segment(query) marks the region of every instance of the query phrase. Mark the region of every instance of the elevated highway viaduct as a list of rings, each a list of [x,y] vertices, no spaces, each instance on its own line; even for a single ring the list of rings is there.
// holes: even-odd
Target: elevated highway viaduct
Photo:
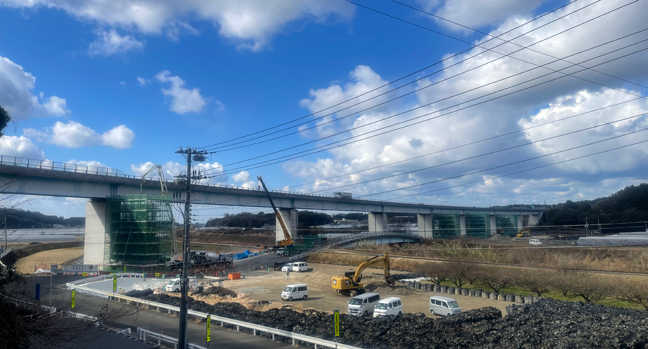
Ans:
[[[369,232],[387,231],[387,214],[417,214],[418,235],[423,238],[440,238],[457,236],[486,237],[493,235],[499,229],[508,234],[513,234],[524,227],[533,225],[540,220],[545,207],[470,207],[448,206],[360,199],[343,199],[331,196],[289,192],[273,191],[271,195],[289,229],[296,232],[298,210],[369,212]],[[0,189],[6,194],[85,198],[90,199],[86,207],[86,257],[90,249],[98,253],[103,247],[99,242],[104,240],[106,213],[106,198],[136,194],[160,195],[160,180],[155,178],[142,179],[111,168],[87,166],[71,163],[64,163],[4,156],[0,156]],[[270,207],[263,190],[229,186],[198,184],[192,188],[191,198],[192,204],[252,207]],[[169,196],[172,202],[181,203],[185,198],[184,185],[166,180]],[[284,239],[278,223],[277,240]]]

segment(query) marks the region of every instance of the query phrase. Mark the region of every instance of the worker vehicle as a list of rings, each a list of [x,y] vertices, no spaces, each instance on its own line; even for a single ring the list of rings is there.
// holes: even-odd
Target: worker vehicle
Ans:
[[[352,193],[346,192],[335,192],[334,195],[335,198],[344,199],[352,199]]]
[[[165,287],[165,291],[170,292],[179,292],[181,291],[181,287],[180,278],[176,278],[169,280],[169,281]]]
[[[390,265],[388,252],[382,256],[376,256],[365,261],[358,266],[355,272],[353,271],[345,272],[345,276],[336,276],[332,278],[332,288],[336,290],[339,295],[349,295],[354,297],[360,294],[364,293],[364,286],[361,282],[362,274],[365,269],[378,263],[383,262],[384,266],[384,276],[385,280],[389,286],[395,286],[395,281],[390,274]]]
[[[530,229],[527,228],[527,229],[520,230],[518,234],[515,236],[520,237],[530,237],[531,233]]]
[[[402,306],[401,299],[397,297],[389,297],[378,302],[374,310],[373,317],[392,315],[398,316],[402,316]]]
[[[539,239],[537,239],[533,238],[535,239],[530,239],[529,242],[530,245],[539,246],[543,245],[542,241]]]
[[[286,263],[281,269],[282,272],[291,271],[293,271],[293,263]]]
[[[429,302],[429,311],[434,314],[442,316],[445,316],[462,313],[462,309],[454,299],[446,297],[436,296],[431,296]]]
[[[309,270],[309,267],[307,263],[303,262],[296,262],[292,264],[292,271],[299,272],[305,272]]]
[[[375,307],[380,300],[380,297],[378,293],[373,293],[369,292],[353,297],[348,303],[348,314],[355,316],[368,316],[369,314],[373,314]]]
[[[285,224],[285,223],[280,213],[277,209],[273,201],[270,196],[269,192],[261,176],[257,176],[258,179],[262,185],[268,199],[279,222],[284,234],[284,240],[278,241],[274,247],[282,247],[289,246],[293,245],[293,240],[291,239],[291,235]]]
[[[292,301],[296,299],[307,299],[308,295],[308,289],[306,284],[295,284],[293,285],[287,285],[281,294],[281,299],[283,300]]]
[[[274,271],[282,271],[282,269],[285,264],[286,263],[279,262],[275,262],[273,267]]]

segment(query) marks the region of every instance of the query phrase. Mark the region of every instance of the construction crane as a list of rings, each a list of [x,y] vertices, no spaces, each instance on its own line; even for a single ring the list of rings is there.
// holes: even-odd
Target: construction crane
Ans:
[[[332,277],[332,288],[336,290],[339,295],[349,295],[353,297],[364,292],[364,285],[360,283],[363,271],[367,268],[380,262],[383,262],[384,266],[384,276],[386,283],[390,286],[395,286],[395,281],[390,274],[390,267],[389,254],[386,253],[382,256],[376,256],[369,259],[360,264],[355,271],[345,272],[345,276],[340,276]]]
[[[142,175],[142,182],[140,188],[140,194],[142,194],[143,188],[143,184],[145,180],[146,175],[147,175],[155,170],[157,170],[158,171],[161,188],[162,195],[166,195],[167,194],[167,190],[166,181],[164,177],[163,170],[161,165],[154,165],[147,171]]]
[[[275,246],[277,247],[281,247],[293,245],[293,240],[291,239],[291,235],[285,224],[285,223],[280,213],[277,209],[273,201],[270,196],[268,189],[263,181],[261,176],[257,176],[258,179],[261,183],[269,201],[280,224],[284,234],[284,240],[278,241]]]

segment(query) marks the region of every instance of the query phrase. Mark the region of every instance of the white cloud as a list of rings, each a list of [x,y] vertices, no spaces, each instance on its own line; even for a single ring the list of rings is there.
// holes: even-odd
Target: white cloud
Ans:
[[[232,176],[232,180],[236,182],[242,182],[249,181],[249,172],[247,171],[242,171]]]
[[[23,67],[13,62],[7,58],[0,56],[0,105],[8,111],[14,120],[23,120],[35,116],[60,115],[70,112],[66,108],[66,103],[65,99],[54,96],[49,97],[44,105],[40,104],[37,96],[33,95],[31,91],[35,88],[36,79],[31,73],[24,71]]]
[[[124,125],[120,125],[115,127],[101,135],[101,144],[107,146],[113,147],[119,149],[123,149],[131,147],[132,143],[135,138],[135,133]]]
[[[117,126],[103,134],[99,134],[90,128],[74,121],[69,121],[68,123],[56,122],[53,127],[42,130],[37,130],[29,128],[22,131],[26,136],[31,137],[39,141],[48,143],[67,148],[77,148],[98,145],[108,146],[119,149],[130,148],[135,137],[134,132],[123,125]]]
[[[43,150],[35,144],[28,138],[24,136],[5,136],[0,137],[0,154],[33,159],[44,159],[45,155]]]
[[[48,114],[53,115],[60,116],[71,112],[67,109],[66,100],[55,96],[50,96],[47,100],[43,105],[46,110]]]
[[[282,169],[288,174],[312,183],[300,188],[312,191],[352,184],[437,165],[490,152],[648,111],[647,102],[632,102],[597,113],[588,114],[568,122],[542,127],[450,151],[443,150],[543,122],[635,98],[639,92],[630,90],[626,93],[570,77],[565,78],[393,132],[321,153],[316,161],[296,160],[285,163]],[[409,201],[488,206],[505,203],[513,198],[519,202],[541,202],[539,193],[548,192],[546,199],[562,201],[582,195],[587,198],[610,194],[628,184],[647,179],[648,167],[648,146],[637,146],[591,158],[484,182],[485,178],[546,164],[645,139],[642,133],[587,148],[483,173],[371,197],[375,199],[387,199],[477,181],[482,183],[403,199]],[[530,64],[506,58],[469,72],[467,70],[496,59],[502,55],[476,48],[469,52],[445,61],[446,70],[418,83],[418,87],[424,89],[416,93],[416,103],[397,102],[390,108],[366,111],[351,118],[352,125],[339,122],[326,126],[338,131],[377,122],[346,134],[356,136],[373,130],[388,131],[391,125],[406,126],[414,118],[421,116],[417,121],[433,118],[458,108],[445,109],[464,102],[463,107],[498,96],[497,91],[551,72],[541,68],[461,95],[457,94],[513,75],[532,68]],[[648,127],[645,117],[631,122],[620,123],[561,138],[423,171],[378,180],[337,190],[351,191],[358,196],[415,185],[529,158]],[[632,5],[533,47],[557,57],[563,57],[633,32],[642,27],[648,14],[648,7]],[[528,45],[619,6],[613,2],[600,2],[563,20],[544,27],[516,40],[521,45]],[[643,63],[648,55],[644,52],[595,68],[633,82],[648,79],[648,67]],[[310,90],[311,98],[301,105],[311,111],[326,107],[353,96],[336,84],[323,89]],[[571,58],[570,62],[579,62],[647,38],[646,32]],[[587,4],[576,2],[508,35],[512,37],[528,31]],[[583,71],[576,76],[619,89],[628,88],[628,83],[591,71]],[[530,19],[520,16],[510,16],[490,34],[497,35]],[[544,64],[554,59],[532,52],[522,51],[513,56],[538,64]],[[613,55],[587,62],[589,66],[632,52],[627,48]],[[506,91],[511,92],[560,76],[555,74]],[[383,165],[387,166],[351,175],[328,179],[338,175]],[[567,67],[566,62],[550,64],[552,69]],[[497,50],[510,53],[515,47],[505,45]],[[419,106],[423,108],[397,116],[393,115]],[[414,157],[418,159],[397,164],[391,163]],[[614,186],[602,185],[605,180],[614,181]],[[462,60],[478,53],[482,54],[467,61]],[[476,99],[490,93],[496,93],[486,98]],[[334,141],[349,136],[335,136]],[[318,105],[311,103],[319,99],[322,103]],[[645,48],[645,43],[632,49]],[[393,116],[389,121],[378,119]],[[314,98],[313,91],[320,91]],[[352,76],[350,84],[356,83]],[[570,73],[577,69],[566,69]]]
[[[96,30],[97,39],[89,45],[88,53],[92,55],[97,55],[108,56],[118,54],[122,54],[134,50],[140,50],[144,48],[144,43],[129,35],[121,36],[114,29],[109,31],[101,30]]]
[[[123,87],[121,88],[125,88],[126,86],[126,82],[124,81],[120,81],[119,85]]]
[[[92,21],[103,27],[108,26],[126,31],[157,35],[164,33],[172,40],[176,40],[181,32],[196,35],[197,31],[189,23],[193,21],[206,21],[214,24],[222,37],[230,40],[240,48],[257,51],[267,46],[271,38],[282,30],[286,24],[302,19],[322,24],[332,19],[349,20],[354,14],[354,6],[340,1],[286,0],[254,0],[220,1],[207,0],[177,1],[142,0],[135,2],[128,0],[96,1],[54,0],[32,0],[28,1],[10,0],[0,0],[0,4],[11,7],[32,8],[43,7],[62,10],[82,21]],[[131,48],[139,46],[132,38],[128,41]],[[125,47],[121,44],[115,47]]]
[[[146,85],[148,81],[147,79],[143,78],[138,76],[137,79],[138,82],[141,87],[142,85],[142,87]]]
[[[478,1],[464,0],[446,0],[441,6],[437,8],[439,0],[418,0],[428,12],[434,10],[434,14],[472,28],[477,28],[497,24],[510,16],[517,15],[528,15],[535,9],[548,0],[527,0],[523,1],[515,0],[482,0]],[[450,23],[446,21],[435,19],[436,22],[450,29],[458,31],[464,31],[472,33],[472,31]]]
[[[172,76],[168,70],[164,70],[156,75],[157,81],[161,83],[170,83],[171,85],[169,89],[162,88],[161,90],[164,95],[171,98],[171,105],[170,110],[179,114],[183,114],[191,112],[195,113],[199,113],[207,103],[200,94],[200,90],[197,88],[190,89],[184,88],[185,82],[178,76]]]

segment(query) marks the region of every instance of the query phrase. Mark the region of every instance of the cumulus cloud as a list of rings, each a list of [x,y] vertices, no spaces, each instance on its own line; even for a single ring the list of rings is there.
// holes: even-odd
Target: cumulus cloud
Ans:
[[[88,53],[92,55],[97,55],[108,56],[118,54],[122,54],[134,50],[140,50],[144,48],[144,43],[129,35],[121,36],[114,29],[109,31],[101,30],[96,30],[97,39],[89,45]]]
[[[53,115],[60,116],[66,114],[70,112],[67,108],[66,100],[62,98],[55,96],[50,96],[47,100],[43,105],[48,114]]]
[[[417,0],[428,12],[433,11],[435,15],[454,21],[468,27],[477,28],[497,24],[512,15],[528,15],[535,9],[548,0],[528,0],[524,1],[512,0],[483,0],[479,1],[463,0],[447,0],[440,4],[438,0]],[[466,29],[443,20],[435,19],[436,22],[450,29],[458,31],[469,32]]]
[[[137,79],[137,83],[138,81],[139,85],[143,87],[144,86],[147,84],[148,80],[144,78],[138,76]]]
[[[161,90],[163,94],[171,99],[171,103],[170,110],[178,114],[193,113],[199,113],[207,103],[203,97],[202,97],[198,88],[189,89],[184,87],[185,83],[179,76],[171,76],[171,74],[168,70],[164,70],[156,75],[157,81],[161,83],[170,83],[170,89],[162,88]]]
[[[335,1],[291,0],[259,0],[215,1],[209,0],[177,1],[140,0],[135,3],[129,0],[95,1],[55,0],[33,0],[28,2],[16,0],[0,0],[0,5],[24,8],[46,8],[59,9],[80,20],[95,22],[99,25],[150,35],[166,34],[171,40],[177,40],[181,33],[195,35],[199,32],[190,25],[191,21],[206,21],[216,25],[221,36],[231,41],[241,49],[256,51],[268,46],[270,39],[282,30],[286,24],[303,19],[319,23],[324,23],[331,20],[349,20],[354,14],[354,7],[347,3]],[[110,30],[106,39],[100,38],[99,48],[107,41],[108,50],[98,49],[99,54],[127,49],[138,48],[144,44],[130,37],[127,41],[121,36],[112,38]]]
[[[35,87],[36,79],[31,73],[24,71],[23,67],[13,62],[7,58],[0,56],[0,104],[9,112],[13,119],[18,120],[23,120],[32,117],[39,117],[51,115],[59,116],[68,113],[65,99],[54,96],[45,99],[43,94],[41,94],[44,104],[40,103],[38,97],[32,94],[32,91]]]
[[[135,137],[135,133],[123,125],[117,126],[101,134],[86,126],[74,121],[70,121],[66,123],[60,122],[56,122],[54,126],[39,130],[29,128],[22,130],[25,136],[34,138],[39,141],[48,143],[67,148],[78,148],[99,145],[107,146],[119,149],[130,148]]]
[[[369,124],[334,139],[342,139],[375,130],[385,131],[407,125],[413,126],[328,151],[315,160],[294,160],[283,164],[283,171],[308,183],[300,188],[309,191],[329,190],[378,178],[382,179],[339,189],[361,196],[420,184],[526,159],[607,138],[648,127],[644,117],[490,155],[482,154],[646,112],[648,105],[643,101],[636,101],[568,121],[531,129],[470,146],[464,144],[564,117],[637,98],[642,92],[628,88],[629,84],[610,75],[626,80],[642,81],[648,78],[648,67],[641,63],[648,58],[645,51],[595,68],[605,72],[583,71],[574,75],[584,80],[569,76],[526,90],[521,89],[565,75],[556,73],[544,78],[539,76],[552,72],[543,68],[516,75],[534,67],[509,57],[473,70],[467,71],[502,56],[476,47],[469,52],[444,61],[446,70],[417,82],[416,103],[397,103],[390,109],[368,110],[352,117],[352,124],[334,123],[337,132]],[[641,133],[582,149],[485,172],[371,197],[386,200],[407,195],[413,195],[404,200],[486,206],[511,203],[509,198],[520,198],[520,202],[542,201],[534,192],[548,191],[546,201],[605,196],[632,183],[648,180],[648,149],[645,145],[628,148],[603,155],[496,179],[487,178],[540,166],[645,139],[645,134]],[[564,57],[633,32],[642,27],[648,8],[636,6],[617,11],[534,46],[536,50],[558,57]],[[620,4],[600,2],[557,22],[530,33],[515,41],[524,47],[615,8]],[[577,63],[648,38],[648,33],[642,33],[569,58],[570,62]],[[328,88],[310,90],[311,98],[301,104],[310,111],[329,106],[345,97],[324,99],[344,90]],[[512,37],[529,31],[585,5],[577,2],[507,35]],[[523,15],[511,15],[489,34],[496,36],[530,19]],[[522,51],[513,55],[536,64],[545,64],[555,59],[534,52]],[[588,67],[645,47],[646,43],[586,62]],[[509,96],[461,110],[454,105],[465,107],[504,94],[496,91],[511,87],[506,92],[521,91]],[[477,158],[413,173],[408,172],[471,157]],[[321,104],[310,108],[314,99],[312,91],[320,91]],[[557,62],[547,66],[553,69],[567,68],[569,63]],[[499,50],[506,53],[519,49],[511,45],[503,45]],[[564,69],[569,74],[583,68]],[[459,185],[449,190],[433,191]],[[474,59],[463,60],[479,53]],[[524,82],[539,77],[537,81]]]
[[[45,157],[44,151],[28,138],[24,136],[5,136],[0,137],[0,154],[33,159],[44,159]]]

